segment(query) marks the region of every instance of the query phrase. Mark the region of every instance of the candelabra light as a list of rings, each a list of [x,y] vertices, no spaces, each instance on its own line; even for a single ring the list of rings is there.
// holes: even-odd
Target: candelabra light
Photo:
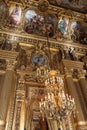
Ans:
[[[43,99],[41,99],[40,104],[40,111],[44,120],[45,116],[46,117],[50,119],[53,119],[58,121],[58,123],[64,122],[63,121],[68,119],[71,115],[72,113],[75,114],[76,108],[74,98],[70,98],[72,97],[67,94],[65,94],[64,89],[64,84],[63,80],[61,76],[58,76],[56,71],[51,71],[50,73],[50,77],[49,75],[45,82],[45,86],[46,86],[47,93]]]

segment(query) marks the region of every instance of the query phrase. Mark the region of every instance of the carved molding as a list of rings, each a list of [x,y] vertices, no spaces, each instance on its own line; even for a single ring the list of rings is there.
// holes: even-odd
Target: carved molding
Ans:
[[[84,63],[82,62],[76,61],[66,60],[62,60],[62,64],[63,66],[64,72],[66,75],[67,76],[73,76],[73,78],[77,78],[78,72],[76,71],[81,70],[83,71],[83,67]]]
[[[18,52],[8,51],[4,50],[0,50],[0,59],[10,60],[14,60],[12,61],[16,60],[17,57],[19,53]]]
[[[83,129],[87,129],[87,121],[79,121],[79,122],[75,124],[77,128],[77,129],[82,130]]]
[[[18,33],[17,32],[11,33],[10,30],[5,32],[4,31],[0,31],[0,36],[4,37],[9,41],[12,36],[16,37],[17,39],[16,43],[17,41],[20,45],[20,46],[24,48],[25,47],[26,48],[30,47],[35,46],[35,45],[40,43],[41,44],[47,46],[47,39],[39,36],[35,37],[33,35],[27,34],[22,34],[21,32],[21,35]],[[60,47],[64,48],[65,46],[68,47],[66,46],[70,47],[74,47],[75,52],[78,53],[86,54],[87,50],[87,49],[86,45],[78,44],[79,43],[75,44],[77,43],[72,43],[72,41],[67,41],[66,39],[66,43],[64,39],[64,41],[60,40],[56,41],[52,39],[49,39],[50,47],[50,48],[59,49],[59,47]],[[16,52],[15,52],[16,54],[18,53]]]
[[[21,127],[21,123],[22,117],[23,116],[25,115],[21,115],[21,111],[22,113],[24,111],[25,113],[25,110],[22,110],[22,106],[24,101],[25,103],[25,92],[26,94],[25,89],[25,82],[23,73],[18,73],[20,74],[20,78],[19,79],[17,88],[16,93],[16,100],[15,111],[14,122],[13,126],[14,130],[18,130],[23,129],[19,127]],[[24,120],[23,119],[23,121],[24,121]],[[22,123],[23,123],[23,122],[22,121]],[[23,125],[23,127],[24,127],[24,126]]]
[[[16,107],[15,114],[15,123],[13,124],[14,126],[14,130],[19,130],[20,128],[20,123],[21,111],[22,102],[21,101],[17,101],[19,102],[16,102],[16,106],[14,107]]]
[[[6,68],[8,70],[14,70],[15,66],[17,62],[17,61],[10,60],[6,60],[7,65]]]
[[[67,67],[69,69],[83,69],[83,67],[84,63],[82,62],[69,60],[62,60],[63,66]]]

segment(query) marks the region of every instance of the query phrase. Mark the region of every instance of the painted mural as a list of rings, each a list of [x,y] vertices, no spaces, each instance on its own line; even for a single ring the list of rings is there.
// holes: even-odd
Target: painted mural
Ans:
[[[24,30],[27,32],[25,33],[31,34],[35,34],[40,36],[52,38],[57,40],[60,39],[67,39],[68,36],[73,42],[77,42],[82,43],[82,44],[87,43],[87,27],[84,27],[79,21],[75,21],[70,23],[68,19],[64,16],[59,18],[59,20],[57,20],[57,19],[54,15],[48,14],[44,17],[43,16],[38,14],[33,10],[29,10],[25,13],[25,17]]]
[[[87,27],[83,26],[79,21],[76,21],[72,23],[71,26],[71,39],[76,42],[79,42],[83,44],[87,44]]]
[[[37,34],[41,36],[45,36],[52,37],[54,36],[54,27],[55,23],[54,20],[55,22],[55,17],[53,15],[49,14],[48,15],[44,17],[38,14],[33,10],[28,10],[25,15],[26,21],[25,22],[24,29],[27,33],[32,34]]]
[[[61,38],[67,34],[68,26],[68,19],[67,19],[64,17],[60,18],[60,20],[58,22],[58,37]]]
[[[9,24],[18,25],[21,23],[21,7],[17,4],[11,4],[9,11]]]
[[[70,19],[70,21],[65,15],[63,16],[59,16],[55,14],[50,14],[49,12],[44,14],[38,11],[32,9],[22,10],[20,5],[16,3],[11,3],[9,7],[10,8],[6,8],[6,4],[2,1],[0,1],[0,23],[2,26],[0,26],[0,28],[4,28],[8,29],[10,28],[11,32],[15,26],[17,28],[13,30],[15,30],[17,29],[18,31],[17,26],[18,28],[20,24],[21,26],[20,32],[22,30],[23,33],[32,34],[39,36],[41,36],[54,39],[57,40],[71,40],[72,44],[73,42],[76,43],[87,44],[87,25],[85,22],[84,24],[74,19]],[[66,3],[71,2],[71,3],[74,1],[66,0]],[[61,3],[61,1],[61,0],[57,1],[54,2],[57,4],[56,2]],[[64,0],[62,1],[63,3],[64,1]],[[51,0],[49,1],[52,2]],[[11,25],[13,26],[8,26]],[[2,24],[3,22],[3,25]]]

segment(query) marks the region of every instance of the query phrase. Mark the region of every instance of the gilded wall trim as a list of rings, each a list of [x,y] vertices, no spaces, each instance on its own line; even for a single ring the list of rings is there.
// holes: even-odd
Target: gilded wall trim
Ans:
[[[50,5],[49,3],[47,13],[48,12],[54,13],[60,16],[67,16],[68,18],[72,18],[72,17],[77,20],[78,19],[84,21],[86,18],[87,20],[87,14],[81,13],[74,11],[73,11],[69,9],[68,10],[64,8],[56,6]],[[22,6],[27,7],[39,8],[38,7],[39,3],[40,5],[40,0],[36,1],[34,0],[30,0],[26,2],[27,1],[21,0],[19,2],[15,0],[14,1],[15,2],[16,2],[20,4],[22,4]],[[9,2],[8,0],[7,0],[5,0],[7,4],[7,5],[12,2],[14,2],[12,1]],[[46,2],[50,3],[48,1]]]
[[[47,45],[48,43],[47,38],[46,38],[39,36],[27,34],[26,33],[22,34],[23,33],[20,34],[16,32],[15,31],[12,35],[12,33],[8,31],[4,32],[6,31],[0,31],[0,37],[2,37],[6,40],[11,42],[11,43],[15,42],[20,43],[20,46],[22,42],[22,46],[28,46],[28,44],[33,45],[40,44],[44,44],[42,45],[49,46]],[[57,41],[49,38],[50,47],[53,48],[59,49],[60,47],[63,48],[64,48],[64,46],[70,47],[74,47],[75,51],[79,54],[80,53],[81,54],[82,52],[82,55],[86,54],[87,50],[87,49],[86,45],[85,45],[74,43],[70,41],[61,40]],[[12,37],[14,37],[13,41],[12,38]]]
[[[17,57],[19,53],[18,52],[10,51],[10,54],[9,51],[5,50],[0,50],[0,59],[11,60],[15,60]]]

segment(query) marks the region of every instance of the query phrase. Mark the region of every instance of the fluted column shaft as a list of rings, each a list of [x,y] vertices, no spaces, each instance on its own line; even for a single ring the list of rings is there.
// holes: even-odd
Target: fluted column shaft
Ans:
[[[79,99],[76,91],[75,85],[73,81],[72,76],[67,76],[66,74],[66,79],[65,77],[66,81],[69,94],[71,94],[71,95],[75,100],[76,105],[77,109],[79,112],[78,116],[78,120],[84,120],[84,116],[83,113],[80,102],[79,103]]]
[[[9,64],[11,63],[8,64],[7,62],[7,68],[4,80],[4,83],[2,87],[2,91],[0,97],[0,122],[1,122],[0,126],[0,130],[3,130],[4,129],[6,124],[6,120],[8,109],[10,99],[12,88],[13,87],[12,83],[14,79],[14,64]]]
[[[78,112],[77,117],[77,119],[75,123],[77,124],[76,129],[79,130],[79,124],[85,122],[85,116],[81,105],[79,99],[78,93],[76,89],[76,87],[73,81],[72,75],[69,73],[65,73],[65,79],[67,86],[69,94],[71,94],[71,96],[75,99],[76,107]],[[80,129],[83,130],[81,129],[86,128],[84,126]]]
[[[16,101],[15,106],[14,119],[13,123],[12,130],[24,130],[25,120],[25,111],[26,113],[25,109],[26,101],[25,103],[25,98],[26,94],[25,85],[24,74],[20,72],[19,71],[20,78],[19,79],[17,88],[16,93]]]
[[[49,130],[52,130],[51,123],[52,122],[48,119],[47,118],[47,122],[48,124]]]
[[[81,71],[78,72],[78,76],[79,84],[81,89],[82,95],[83,95],[86,106],[87,108],[87,81],[86,81],[84,73]]]
[[[48,122],[49,130],[57,130],[58,128],[57,121],[56,120],[52,120],[48,119]]]
[[[78,94],[79,100],[82,107],[83,113],[84,111],[85,120],[87,120],[87,107],[85,106],[87,106],[84,99],[82,91],[80,87],[79,81],[78,79],[75,83]]]

